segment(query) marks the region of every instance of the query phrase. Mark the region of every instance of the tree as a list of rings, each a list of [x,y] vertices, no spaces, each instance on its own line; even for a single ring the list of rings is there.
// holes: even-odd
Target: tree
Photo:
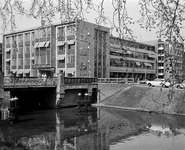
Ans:
[[[169,40],[173,37],[179,40],[183,41],[184,39],[180,32],[183,27],[184,16],[185,12],[185,2],[182,0],[138,0],[138,4],[140,5],[140,11],[141,17],[134,21],[128,14],[126,5],[128,0],[110,0],[110,5],[113,9],[113,13],[111,18],[105,14],[105,0],[96,1],[92,0],[30,0],[30,7],[26,8],[24,4],[29,1],[21,0],[2,0],[0,3],[0,18],[3,22],[2,28],[4,32],[10,25],[11,31],[15,30],[16,26],[15,21],[15,17],[17,14],[26,16],[30,18],[41,19],[42,24],[51,23],[58,13],[62,23],[63,22],[73,20],[76,18],[84,20],[84,13],[88,13],[88,11],[93,11],[97,12],[96,23],[100,24],[103,22],[107,22],[111,24],[111,28],[115,30],[118,34],[120,38],[130,39],[134,39],[132,31],[129,27],[129,25],[135,23],[139,23],[141,27],[146,29],[151,30],[157,27],[157,33],[159,38],[164,38]]]

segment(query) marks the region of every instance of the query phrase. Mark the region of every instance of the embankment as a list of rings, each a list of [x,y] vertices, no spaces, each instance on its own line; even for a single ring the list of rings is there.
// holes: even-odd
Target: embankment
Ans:
[[[110,92],[107,88],[107,91],[109,94],[109,96],[105,97],[105,99],[101,99],[100,102],[100,106],[109,107],[114,107],[119,108],[130,109],[153,112],[152,111],[161,113],[174,114],[184,115],[185,113],[185,90],[181,90],[169,88],[149,87],[141,85],[137,85],[127,86],[121,85],[111,89],[110,87],[111,93]],[[103,91],[105,91],[106,90],[104,87]],[[113,93],[114,90],[114,92],[115,93],[111,95],[112,92]]]

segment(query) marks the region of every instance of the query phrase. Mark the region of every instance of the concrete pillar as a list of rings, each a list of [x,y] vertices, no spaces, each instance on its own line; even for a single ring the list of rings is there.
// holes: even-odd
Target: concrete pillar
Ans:
[[[61,100],[64,98],[65,91],[64,86],[64,74],[63,73],[59,73],[58,78],[58,82],[56,90],[56,99],[55,108],[58,108],[60,105]]]

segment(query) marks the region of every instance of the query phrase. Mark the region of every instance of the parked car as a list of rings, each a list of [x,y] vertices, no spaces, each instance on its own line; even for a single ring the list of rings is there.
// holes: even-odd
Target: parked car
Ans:
[[[147,81],[147,84],[150,88],[150,86],[154,87],[152,86],[162,86],[162,84],[164,81],[164,79],[161,79],[157,78],[151,81]]]
[[[163,81],[161,84],[162,87],[166,87],[167,88],[171,86],[171,83],[168,81]]]
[[[185,89],[185,81],[182,81],[184,82],[174,84],[174,88],[175,87],[179,89]]]
[[[148,84],[146,83],[150,80],[144,79],[142,80],[140,80],[139,83],[142,84]]]

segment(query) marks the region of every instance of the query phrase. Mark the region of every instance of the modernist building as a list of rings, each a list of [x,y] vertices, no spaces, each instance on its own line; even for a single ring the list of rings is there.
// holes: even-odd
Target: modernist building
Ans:
[[[12,75],[21,77],[26,76],[36,76],[45,73],[49,76],[56,76],[59,72],[63,72],[65,76],[84,77],[113,78],[128,77],[144,79],[153,79],[156,75],[156,60],[155,47],[150,45],[121,39],[110,36],[110,29],[106,27],[96,25],[88,22],[77,20],[73,22],[60,24],[53,24],[49,26],[40,27],[6,34],[3,37],[3,69],[5,76]]]
[[[110,53],[109,58],[110,62],[109,71],[110,75],[108,75],[112,78],[122,78],[127,77],[125,78],[144,79],[154,79],[156,76],[156,60],[157,56],[155,52],[155,46],[152,46],[148,44],[139,43],[139,42],[125,40],[114,37],[110,37]]]
[[[82,21],[75,21],[70,23],[62,24],[55,24],[40,28],[36,28],[3,35],[3,70],[6,76],[12,74],[15,76],[36,76],[40,73],[45,73],[49,76],[54,76],[61,71],[65,73],[65,76],[86,77],[97,77],[102,78],[108,76],[107,63],[107,45],[109,38],[109,28],[98,26],[97,25]]]
[[[183,73],[183,68],[182,63],[183,65],[184,46],[182,43],[175,42],[170,44],[169,42],[160,41],[159,40],[157,44],[158,56],[158,73],[157,73],[159,78],[162,78],[167,79],[170,77],[181,79],[182,79]]]

